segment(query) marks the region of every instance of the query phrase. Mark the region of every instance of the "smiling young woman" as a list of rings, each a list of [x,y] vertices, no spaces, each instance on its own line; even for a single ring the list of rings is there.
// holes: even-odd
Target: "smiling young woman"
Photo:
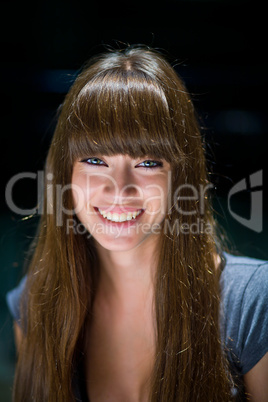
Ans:
[[[133,158],[127,155],[116,155],[114,156],[106,156],[90,158],[75,163],[72,176],[74,206],[76,211],[76,215],[99,244],[106,249],[121,251],[131,249],[140,245],[139,252],[148,247],[148,237],[153,236],[155,242],[159,236],[155,235],[153,229],[159,228],[167,213],[167,199],[170,168],[170,164],[165,161],[156,161],[151,159]],[[83,190],[78,192],[74,189]]]
[[[258,331],[260,319],[265,329],[268,324],[263,312],[265,303],[258,302],[259,308],[253,318],[245,313],[252,310],[249,302],[257,300],[245,292],[258,282],[258,297],[267,279],[265,264],[248,259],[241,261],[223,252],[216,231],[209,198],[203,189],[208,187],[204,147],[192,103],[183,84],[173,69],[161,54],[147,47],[131,46],[125,50],[105,53],[91,60],[73,84],[61,108],[58,122],[47,159],[45,176],[51,179],[44,187],[49,190],[44,197],[44,213],[41,218],[35,249],[26,279],[8,298],[11,310],[20,303],[20,314],[16,314],[19,351],[14,388],[14,401],[133,401],[229,401],[237,396],[245,396],[242,376],[256,366],[267,350],[267,331]],[[241,333],[240,320],[244,326],[243,340],[237,335]],[[242,270],[244,276],[237,286]],[[81,224],[83,231],[74,230]],[[246,269],[234,270],[235,265]]]

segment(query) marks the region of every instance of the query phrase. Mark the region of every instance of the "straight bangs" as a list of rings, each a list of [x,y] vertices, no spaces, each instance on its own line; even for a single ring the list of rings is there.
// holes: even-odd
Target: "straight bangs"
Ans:
[[[185,156],[178,143],[178,138],[184,129],[181,125],[181,133],[172,121],[170,114],[170,100],[161,85],[142,71],[124,70],[114,68],[99,74],[86,82],[76,97],[69,110],[66,129],[70,158],[73,163],[80,158],[90,157],[100,155],[107,155],[126,154],[134,158],[142,156],[148,156],[167,160],[170,164],[181,164]]]

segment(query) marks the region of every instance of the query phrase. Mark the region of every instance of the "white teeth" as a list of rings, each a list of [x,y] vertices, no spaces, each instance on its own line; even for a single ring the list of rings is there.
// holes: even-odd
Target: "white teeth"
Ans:
[[[120,222],[126,221],[127,219],[127,215],[125,213],[121,213],[123,214],[120,214],[119,219]]]
[[[127,216],[127,220],[131,220],[132,218],[132,213],[130,212],[128,212]]]
[[[129,221],[136,218],[141,212],[141,210],[136,211],[132,212],[124,213],[112,213],[110,212],[106,213],[106,212],[99,209],[98,210],[103,217],[114,222],[122,222]]]

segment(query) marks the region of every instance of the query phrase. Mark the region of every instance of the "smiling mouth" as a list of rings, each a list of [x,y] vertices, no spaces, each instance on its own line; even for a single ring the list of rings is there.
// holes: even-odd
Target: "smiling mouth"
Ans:
[[[110,212],[106,212],[98,208],[98,212],[102,215],[102,217],[110,221],[115,222],[122,222],[131,221],[135,219],[141,214],[143,210],[142,209],[131,212],[130,211],[126,213],[124,212],[120,213],[114,212],[115,213]]]

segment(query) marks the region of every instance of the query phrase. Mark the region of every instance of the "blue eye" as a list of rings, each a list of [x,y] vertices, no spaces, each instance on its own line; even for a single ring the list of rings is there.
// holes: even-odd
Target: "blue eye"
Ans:
[[[150,160],[146,160],[137,165],[137,167],[153,168],[162,167],[163,165],[163,163],[158,161]]]
[[[102,165],[107,166],[105,162],[103,162],[100,158],[96,157],[92,157],[87,159],[82,160],[82,162],[88,163],[88,164],[97,166]]]

